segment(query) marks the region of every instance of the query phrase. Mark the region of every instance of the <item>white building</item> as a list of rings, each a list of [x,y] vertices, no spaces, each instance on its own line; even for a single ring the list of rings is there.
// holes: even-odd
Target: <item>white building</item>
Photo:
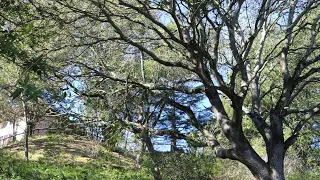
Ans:
[[[5,121],[1,123],[0,124],[0,147],[2,147],[6,145],[14,139],[18,141],[24,138],[24,133],[26,129],[27,125],[25,119],[23,118],[18,118],[15,122]]]
[[[27,126],[25,119],[26,118],[18,118],[15,122],[7,121],[3,121],[0,125],[0,148],[6,145],[14,140],[18,141],[22,140],[25,136],[25,133]],[[45,116],[40,119],[39,121],[32,123],[29,124],[29,135],[45,135],[50,128],[52,128],[53,124],[58,120],[59,116],[52,116],[48,115],[50,116]]]

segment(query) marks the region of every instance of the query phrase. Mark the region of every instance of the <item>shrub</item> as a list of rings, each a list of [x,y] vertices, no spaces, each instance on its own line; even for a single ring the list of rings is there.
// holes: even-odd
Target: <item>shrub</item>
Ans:
[[[190,153],[184,154],[186,153],[158,153],[157,157],[155,161],[159,166],[163,179],[186,180],[184,179],[193,180],[208,180],[213,178],[213,172],[214,158],[207,155],[202,154]],[[151,167],[151,162],[150,157],[146,153],[143,160],[143,166]]]

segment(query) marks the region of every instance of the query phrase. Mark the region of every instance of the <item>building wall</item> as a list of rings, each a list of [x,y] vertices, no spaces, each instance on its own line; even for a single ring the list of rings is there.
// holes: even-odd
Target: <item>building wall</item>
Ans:
[[[9,121],[5,121],[1,123],[0,124],[0,147],[1,147],[8,144],[11,140],[12,141],[14,136],[17,141],[22,140],[24,137],[24,133],[27,126],[24,118],[18,118],[15,123]],[[10,138],[11,137],[13,138]]]
[[[10,142],[13,141],[13,137],[15,136],[15,140],[19,141],[23,139],[25,135],[25,131],[27,127],[27,126],[26,122],[24,118],[18,118],[15,123],[7,121],[0,123],[0,148],[6,145]],[[56,117],[46,116],[37,122],[35,123],[34,124],[30,129],[32,135],[45,135],[48,130],[50,127],[57,119]]]
[[[56,117],[47,116],[45,117],[41,120],[39,122],[35,123],[34,127],[31,129],[32,133],[32,135],[45,135],[48,130],[49,127],[50,129],[50,125],[51,127],[53,123],[57,120]]]

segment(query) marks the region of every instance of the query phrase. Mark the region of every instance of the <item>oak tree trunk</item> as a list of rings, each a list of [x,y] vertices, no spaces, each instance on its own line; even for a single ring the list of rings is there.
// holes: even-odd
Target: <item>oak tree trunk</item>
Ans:
[[[157,163],[157,158],[156,151],[154,149],[153,145],[151,141],[151,139],[147,133],[144,133],[143,137],[143,141],[146,143],[146,147],[147,147],[150,154],[151,159],[152,163],[152,170],[154,177],[155,180],[162,180],[161,173],[160,174],[160,169]]]

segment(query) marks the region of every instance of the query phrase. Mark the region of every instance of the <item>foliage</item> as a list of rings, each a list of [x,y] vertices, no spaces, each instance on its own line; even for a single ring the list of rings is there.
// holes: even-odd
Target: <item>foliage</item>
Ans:
[[[90,151],[91,144],[82,138],[82,140],[73,136],[62,136],[52,135],[47,137],[43,137],[33,138],[30,143],[36,143],[40,140],[45,140],[44,142],[38,145],[38,149],[31,150],[31,157],[32,161],[27,162],[20,158],[19,152],[9,152],[1,151],[0,156],[1,157],[0,164],[0,179],[14,179],[18,180],[23,179],[33,179],[37,180],[46,179],[55,179],[59,180],[72,179],[98,179],[123,180],[130,179],[134,180],[139,179],[147,180],[151,179],[148,172],[144,169],[135,172],[134,167],[128,166],[131,164],[126,164],[126,167],[119,165],[119,157],[114,156],[112,152],[105,151],[103,147],[95,146],[98,154],[94,156],[90,154],[91,160],[89,161],[75,161],[81,157],[82,157]],[[76,143],[87,143],[85,149]],[[35,154],[43,151],[44,152],[43,156]],[[37,156],[37,159],[32,159],[32,156]],[[124,161],[132,161],[129,159],[124,159]],[[75,148],[79,148],[75,151],[71,151]],[[91,150],[92,153],[95,150]]]
[[[15,155],[1,154],[1,172],[0,179],[12,179],[16,180],[29,179],[39,180],[46,179],[63,180],[70,179],[88,179],[99,180],[99,179],[122,180],[130,179],[134,180],[139,179],[143,179],[147,180],[152,178],[147,176],[144,172],[137,172],[133,170],[122,170],[106,168],[99,164],[94,163],[90,163],[83,165],[54,164],[49,161],[35,162],[30,162],[28,163],[20,159],[17,159],[13,157]]]
[[[257,179],[285,179],[284,160],[287,152],[305,132],[312,132],[310,136],[302,140],[315,149],[314,141],[318,141],[314,132],[319,126],[318,118],[320,113],[319,96],[319,27],[320,15],[318,14],[320,3],[315,0],[301,0],[217,1],[113,1],[83,0],[85,1],[35,0],[12,3],[3,3],[4,7],[0,13],[9,12],[9,25],[0,24],[5,29],[0,35],[0,42],[6,46],[0,46],[0,55],[27,69],[42,78],[44,77],[53,82],[64,82],[67,89],[81,98],[77,105],[86,107],[76,113],[85,118],[76,118],[81,123],[92,121],[85,125],[94,136],[108,139],[113,146],[125,128],[137,134],[146,144],[150,153],[153,168],[156,172],[156,158],[152,138],[158,135],[168,135],[187,139],[187,131],[192,130],[198,140],[203,140],[215,152],[217,157],[235,160],[245,164]],[[26,76],[11,95],[16,98],[23,94],[23,100],[36,99],[41,95],[39,89],[28,81]],[[202,100],[196,95],[205,96],[209,106],[204,108],[205,113],[200,113],[198,103]],[[301,155],[306,160],[311,154],[314,158],[319,153],[303,149]],[[309,166],[318,166],[317,159],[310,159]],[[171,109],[179,109],[179,120],[175,121],[176,112],[170,112]],[[174,97],[175,93],[185,97],[180,100]],[[174,127],[175,122],[180,122],[181,129]],[[170,123],[164,112],[172,115]],[[263,159],[261,153],[266,154],[268,162]],[[42,31],[36,31],[47,25],[51,25]],[[24,8],[22,12],[17,4]],[[33,41],[33,36],[40,38]],[[44,26],[39,19],[45,21]]]
[[[216,175],[213,173],[214,157],[202,154],[190,153],[159,153],[157,157],[156,161],[159,165],[163,179],[168,179],[182,180],[186,179],[193,180],[210,180]],[[144,163],[148,163],[147,157],[145,157]]]
[[[295,172],[291,174],[286,178],[289,180],[302,180],[300,179],[309,180],[315,180],[319,179],[320,174],[320,170],[318,169],[314,169],[316,170],[299,171]]]
[[[253,179],[253,177],[248,169],[243,165],[241,163],[230,160],[228,160],[216,159],[214,166],[214,174],[217,179],[231,179],[238,180],[249,179]]]

